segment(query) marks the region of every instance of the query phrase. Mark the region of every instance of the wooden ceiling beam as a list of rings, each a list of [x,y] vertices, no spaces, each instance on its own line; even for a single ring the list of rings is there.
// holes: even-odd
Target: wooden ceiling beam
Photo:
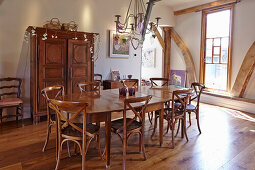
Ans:
[[[218,0],[213,2],[212,2],[196,6],[180,10],[176,11],[174,11],[174,15],[176,16],[185,14],[193,12],[197,12],[202,10],[211,8],[215,7],[219,7],[219,6],[232,4],[240,2],[242,0]]]

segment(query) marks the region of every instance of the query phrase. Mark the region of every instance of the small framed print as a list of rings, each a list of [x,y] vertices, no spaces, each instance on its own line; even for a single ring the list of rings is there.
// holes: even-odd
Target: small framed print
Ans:
[[[110,31],[110,57],[119,58],[129,58],[130,54],[130,40],[128,36],[124,34],[117,34],[116,31]]]

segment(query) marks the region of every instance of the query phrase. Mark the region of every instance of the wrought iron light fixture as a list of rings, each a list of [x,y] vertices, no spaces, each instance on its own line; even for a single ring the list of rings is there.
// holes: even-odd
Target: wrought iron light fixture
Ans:
[[[132,45],[134,49],[136,49],[140,46],[142,46],[145,36],[145,34],[151,32],[152,30],[152,25],[154,24],[158,27],[159,20],[162,18],[158,17],[156,19],[156,23],[152,23],[151,21],[150,26],[148,30],[148,25],[152,9],[153,4],[161,0],[150,0],[147,4],[147,9],[143,0],[130,0],[129,6],[127,12],[125,19],[123,23],[120,22],[121,15],[115,15],[116,19],[115,24],[116,22],[116,33],[123,34],[127,34],[129,37]],[[133,9],[130,8],[134,7],[133,8]]]

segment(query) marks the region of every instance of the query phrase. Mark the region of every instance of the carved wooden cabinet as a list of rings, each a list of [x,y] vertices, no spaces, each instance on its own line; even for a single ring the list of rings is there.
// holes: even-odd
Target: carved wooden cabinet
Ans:
[[[55,85],[64,85],[66,94],[74,93],[79,91],[77,84],[82,81],[93,81],[94,67],[93,57],[94,47],[94,36],[98,34],[94,33],[76,32],[57,30],[52,30],[43,28],[33,27],[28,27],[27,32],[31,33],[30,34],[30,95],[31,111],[35,122],[39,121],[41,116],[46,114],[46,102],[44,98],[41,94],[41,90],[45,87]],[[47,39],[45,39],[44,33],[48,34],[47,35]]]

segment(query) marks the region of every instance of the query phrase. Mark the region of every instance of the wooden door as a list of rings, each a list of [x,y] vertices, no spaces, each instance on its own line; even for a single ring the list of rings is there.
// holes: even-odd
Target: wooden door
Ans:
[[[39,43],[39,57],[38,61],[39,61],[38,65],[39,69],[38,81],[38,95],[39,93],[38,104],[39,104],[38,111],[44,111],[46,108],[46,103],[44,98],[41,94],[41,90],[45,87],[55,85],[64,85],[66,88],[66,70],[67,64],[66,66],[67,58],[66,54],[67,52],[67,40],[65,39],[52,39],[42,40],[40,37],[38,41]]]
[[[78,83],[81,82],[88,81],[92,81],[94,64],[91,58],[90,49],[91,45],[89,41],[77,40],[68,40],[68,88],[68,92],[69,94],[77,92],[79,92]]]

